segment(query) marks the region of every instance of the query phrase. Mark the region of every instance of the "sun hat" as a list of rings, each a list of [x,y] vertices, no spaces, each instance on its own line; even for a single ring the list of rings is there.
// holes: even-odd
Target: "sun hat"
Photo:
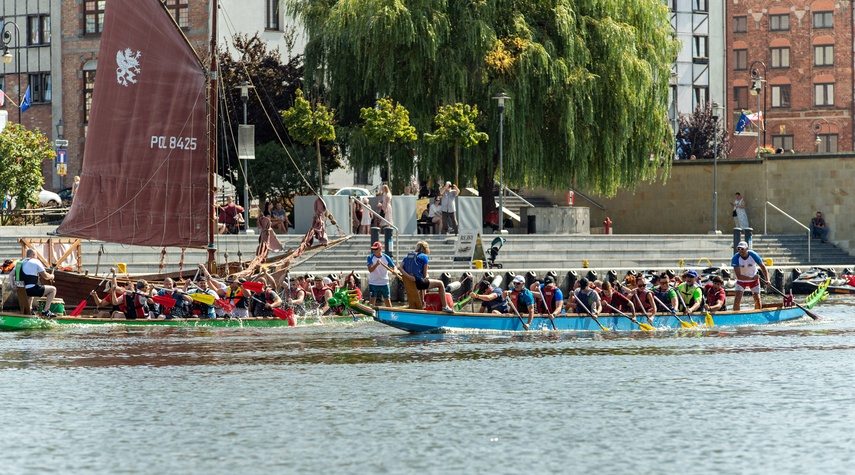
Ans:
[[[382,250],[383,248],[382,244],[378,241],[376,241],[371,245],[371,249],[373,250],[378,249]]]
[[[747,242],[743,241],[740,241],[737,246],[737,249],[748,249],[748,245]]]
[[[696,278],[698,277],[698,273],[694,270],[690,270],[686,273],[687,277]]]

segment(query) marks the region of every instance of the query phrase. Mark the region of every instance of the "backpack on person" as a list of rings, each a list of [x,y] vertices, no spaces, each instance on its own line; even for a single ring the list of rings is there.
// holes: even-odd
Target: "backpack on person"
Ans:
[[[23,276],[22,267],[27,259],[16,262],[13,272],[11,273],[12,277],[10,284],[10,288],[13,290],[17,290],[17,288],[24,288],[25,284],[23,280]]]

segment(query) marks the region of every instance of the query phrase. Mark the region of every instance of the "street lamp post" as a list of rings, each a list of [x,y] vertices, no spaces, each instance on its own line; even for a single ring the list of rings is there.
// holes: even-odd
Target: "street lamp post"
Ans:
[[[822,140],[820,134],[823,128],[823,123],[825,124],[827,132],[825,133],[830,133],[831,125],[827,119],[821,118],[817,118],[812,121],[810,126],[815,136],[815,141],[816,153],[821,153],[820,147],[822,144]]]
[[[719,111],[725,109],[713,100],[711,106],[713,110],[714,130],[714,161],[713,204],[713,227],[712,234],[719,234],[717,223],[717,160],[718,156],[717,141],[719,117]]]
[[[18,117],[18,123],[21,124],[22,112],[20,105],[22,94],[21,72],[20,49],[20,31],[18,25],[12,21],[7,21],[3,23],[2,32],[2,39],[4,46],[4,53],[1,60],[7,65],[13,63],[13,56],[8,48],[12,38],[11,32],[7,28],[9,25],[13,26],[15,30],[16,46],[17,78],[19,98]]]
[[[247,234],[249,231],[249,210],[250,206],[248,188],[248,160],[243,158],[244,190],[244,224]],[[255,88],[245,81],[237,87],[240,91],[240,97],[243,104],[243,124],[244,126],[248,125],[247,108],[249,93],[249,89]]]
[[[762,138],[763,142],[762,145],[765,145],[766,137],[766,128],[764,124],[767,120],[765,108],[766,102],[765,86],[767,74],[767,68],[763,61],[757,60],[752,63],[750,69],[750,76],[752,80],[752,94],[757,95],[758,103],[757,109],[758,119],[758,142],[757,157],[760,158],[761,148],[761,141],[760,128],[763,132]],[[760,95],[761,91],[764,92],[763,97],[763,105],[761,109]],[[762,66],[762,76],[758,67],[756,66]]]
[[[503,92],[492,99],[497,100],[500,120],[499,127],[499,182],[500,188],[499,221],[498,225],[499,229],[499,234],[503,234],[504,208],[504,196],[503,171],[503,116],[505,108],[505,101],[511,98]]]

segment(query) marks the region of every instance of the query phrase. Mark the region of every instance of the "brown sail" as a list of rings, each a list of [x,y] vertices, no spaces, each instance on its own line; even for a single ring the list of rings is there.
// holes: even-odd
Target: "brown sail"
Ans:
[[[62,235],[134,245],[156,246],[201,247],[208,245],[208,230],[212,208],[209,180],[208,136],[206,117],[207,88],[204,67],[160,0],[112,0],[107,3],[80,185],[69,213],[57,231]]]

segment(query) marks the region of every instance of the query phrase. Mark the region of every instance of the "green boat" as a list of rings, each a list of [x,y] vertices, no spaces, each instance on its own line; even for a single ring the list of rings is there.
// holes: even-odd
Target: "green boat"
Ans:
[[[62,316],[53,319],[3,312],[0,316],[0,330],[6,331],[25,330],[37,330],[57,328],[66,325],[111,325],[146,326],[201,327],[241,327],[254,328],[285,327],[289,325],[288,320],[276,318],[227,318],[205,319],[196,318],[152,319],[140,319],[136,320]],[[320,318],[314,316],[308,317],[296,317],[297,326],[303,326],[315,324],[326,324],[334,322],[352,322],[361,320],[370,321],[371,317],[357,317],[332,315]]]

